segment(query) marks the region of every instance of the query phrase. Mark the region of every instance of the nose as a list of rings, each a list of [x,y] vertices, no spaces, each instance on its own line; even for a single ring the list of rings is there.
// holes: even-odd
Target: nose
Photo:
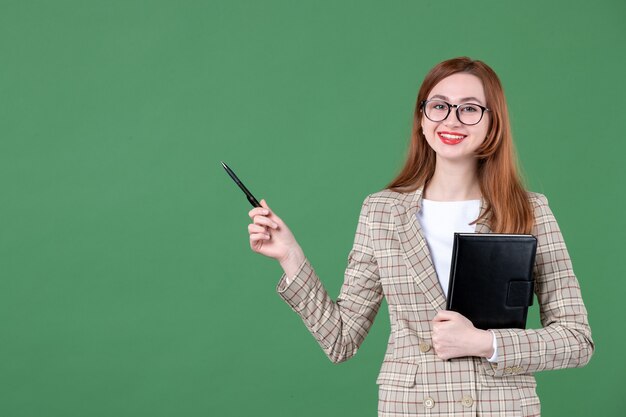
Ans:
[[[451,110],[446,119],[443,120],[443,124],[446,126],[451,127],[457,127],[461,125],[463,125],[462,124],[458,118],[458,116],[457,112],[452,109]]]

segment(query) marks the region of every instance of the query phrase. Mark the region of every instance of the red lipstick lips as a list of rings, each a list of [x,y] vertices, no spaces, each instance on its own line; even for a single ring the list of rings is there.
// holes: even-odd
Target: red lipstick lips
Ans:
[[[440,139],[444,144],[451,145],[455,145],[461,143],[465,138],[467,136],[457,132],[450,132],[445,131],[441,132],[437,132],[437,134]]]

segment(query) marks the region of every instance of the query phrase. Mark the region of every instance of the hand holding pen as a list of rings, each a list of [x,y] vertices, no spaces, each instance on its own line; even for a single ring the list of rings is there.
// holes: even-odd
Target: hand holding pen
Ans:
[[[250,245],[251,249],[255,252],[278,260],[286,274],[291,278],[305,259],[304,253],[290,230],[280,217],[277,216],[269,207],[264,199],[259,202],[243,184],[231,169],[222,161],[222,165],[228,174],[244,193],[249,201],[254,207],[248,214],[252,221],[248,226]]]

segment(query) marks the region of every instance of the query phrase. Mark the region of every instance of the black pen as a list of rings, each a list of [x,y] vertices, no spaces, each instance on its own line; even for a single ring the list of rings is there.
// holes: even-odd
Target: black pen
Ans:
[[[223,167],[236,184],[240,187],[241,190],[245,193],[248,200],[251,203],[253,207],[261,207],[260,203],[257,200],[252,194],[244,185],[230,168],[222,161],[221,162]]]

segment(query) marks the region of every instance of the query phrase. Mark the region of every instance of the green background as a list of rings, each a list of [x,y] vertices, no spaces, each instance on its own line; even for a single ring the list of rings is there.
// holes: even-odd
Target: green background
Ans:
[[[624,201],[626,6],[625,1],[274,1],[0,1],[0,417],[77,416],[376,416],[377,392],[376,379],[390,328],[385,306],[356,358],[342,365],[331,365],[297,316],[274,293],[281,271],[277,262],[250,252],[247,231],[249,204],[220,167],[220,159],[230,164],[259,199],[263,197],[291,228],[332,296],[338,295],[363,198],[383,188],[396,175],[404,159],[417,89],[428,69],[441,60],[464,54],[484,60],[496,70],[505,86],[519,155],[530,189],[547,194],[566,239],[583,292],[597,349],[587,368],[538,373],[544,416],[623,416],[625,406],[624,381]],[[536,307],[530,320],[537,325]]]

